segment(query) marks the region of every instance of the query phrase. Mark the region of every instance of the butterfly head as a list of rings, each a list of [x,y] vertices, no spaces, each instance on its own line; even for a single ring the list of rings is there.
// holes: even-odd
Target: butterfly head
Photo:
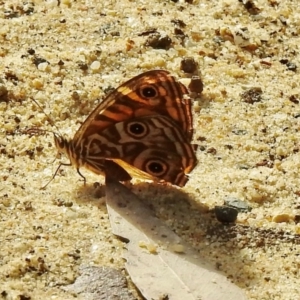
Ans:
[[[82,156],[82,153],[77,151],[73,140],[69,140],[58,134],[54,133],[54,139],[55,145],[59,154],[62,154],[66,156],[70,161],[69,165],[75,166],[81,177],[82,176],[83,177],[79,171],[80,167],[85,165],[85,162]]]
[[[70,144],[68,140],[61,136],[55,133],[54,134],[54,139],[55,145],[58,151],[58,153],[62,154],[66,154],[64,155],[69,156],[69,152],[68,150],[70,146]]]

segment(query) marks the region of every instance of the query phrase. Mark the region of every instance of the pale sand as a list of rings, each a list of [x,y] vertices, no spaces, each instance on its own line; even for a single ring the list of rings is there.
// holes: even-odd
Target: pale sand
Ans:
[[[300,66],[299,44],[300,15],[298,1],[255,1],[262,12],[252,16],[239,1],[197,1],[193,4],[168,1],[62,1],[59,7],[56,1],[37,0],[24,6],[22,1],[8,0],[0,4],[0,43],[1,93],[8,89],[8,101],[0,102],[0,163],[1,167],[0,200],[1,227],[0,282],[0,294],[8,299],[17,299],[20,294],[36,299],[79,299],[61,290],[60,286],[70,284],[78,275],[79,265],[102,265],[123,269],[124,262],[121,256],[124,245],[111,232],[105,205],[101,204],[93,183],[104,179],[82,170],[89,182],[85,188],[74,168],[64,167],[55,180],[43,191],[39,189],[50,179],[58,164],[58,160],[53,163],[56,154],[52,134],[29,137],[23,130],[34,127],[59,132],[71,137],[107,90],[144,71],[157,68],[166,69],[178,77],[187,77],[179,70],[182,57],[192,57],[198,62],[204,84],[203,96],[195,108],[195,141],[204,147],[197,152],[199,163],[186,187],[179,192],[173,188],[137,183],[134,190],[141,197],[150,199],[156,214],[188,241],[238,285],[244,289],[249,299],[298,299],[300,292],[300,255],[299,144],[299,69],[295,71],[290,63]],[[239,198],[253,207],[251,213],[239,215],[235,232],[227,226],[219,225],[214,216],[205,211],[223,203],[227,196]],[[144,46],[147,36],[137,35],[152,27],[169,34],[174,46],[168,50],[156,50]],[[252,87],[260,87],[263,93],[261,101],[251,104],[243,101],[241,94]],[[187,26],[181,29],[187,36],[184,46],[174,35],[173,19],[181,19]],[[57,127],[51,126],[46,117],[30,98],[34,98],[53,119]],[[50,63],[33,64],[34,55],[29,49],[33,49],[37,58],[43,58]],[[241,38],[239,34],[248,36],[249,40]],[[249,32],[242,32],[240,28],[247,28]]]

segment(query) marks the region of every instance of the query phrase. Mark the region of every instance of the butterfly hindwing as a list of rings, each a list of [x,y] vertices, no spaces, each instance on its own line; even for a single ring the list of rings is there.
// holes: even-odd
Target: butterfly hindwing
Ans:
[[[180,129],[169,117],[158,116],[148,116],[117,123],[98,133],[89,136],[86,142],[86,160],[90,166],[95,165],[94,160],[104,159],[114,161],[128,172],[131,176],[155,180],[153,181],[169,182],[176,185],[183,186],[186,181],[186,174],[192,170],[197,162],[192,145],[188,142]]]

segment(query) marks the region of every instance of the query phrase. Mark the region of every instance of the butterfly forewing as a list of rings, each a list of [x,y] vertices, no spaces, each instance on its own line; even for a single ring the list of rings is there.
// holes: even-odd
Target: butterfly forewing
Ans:
[[[88,136],[92,134],[100,132],[104,129],[116,123],[143,116],[156,115],[164,115],[169,117],[177,123],[190,142],[192,135],[192,124],[191,101],[189,97],[185,98],[184,95],[188,94],[186,87],[182,84],[176,81],[167,71],[161,70],[152,70],[138,75],[122,85],[111,93],[107,97],[90,115],[78,131],[73,139],[75,143],[80,141],[83,136]]]

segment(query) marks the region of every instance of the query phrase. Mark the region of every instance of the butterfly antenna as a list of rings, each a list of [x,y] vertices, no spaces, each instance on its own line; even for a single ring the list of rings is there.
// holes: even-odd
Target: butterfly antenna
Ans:
[[[49,130],[45,130],[37,129],[37,128],[29,130],[31,134],[34,133],[32,134],[39,132],[48,132],[53,134],[54,136],[57,135],[61,136],[61,133],[60,135],[59,130],[52,118],[45,112],[43,108],[35,99],[31,97],[30,99],[35,103],[40,110],[40,111],[44,113],[48,120],[51,125],[52,126],[56,128],[59,134]],[[71,166],[71,164],[68,164],[60,163],[55,172],[51,178],[45,185],[40,188],[42,190],[46,189],[46,188],[54,179],[58,173],[62,165]],[[53,162],[52,163],[57,159],[55,158]]]
[[[45,190],[48,185],[53,181],[57,174],[61,166],[61,164],[60,164],[51,178],[45,185],[40,188],[40,190]]]
[[[59,134],[60,136],[61,134],[59,132],[59,128],[58,128],[53,120],[50,116],[50,115],[46,113],[42,106],[33,98],[31,97],[30,99],[37,105],[41,112],[43,112],[47,118],[48,122],[52,125],[51,126],[55,127]],[[52,132],[53,134],[55,133],[53,132]]]

